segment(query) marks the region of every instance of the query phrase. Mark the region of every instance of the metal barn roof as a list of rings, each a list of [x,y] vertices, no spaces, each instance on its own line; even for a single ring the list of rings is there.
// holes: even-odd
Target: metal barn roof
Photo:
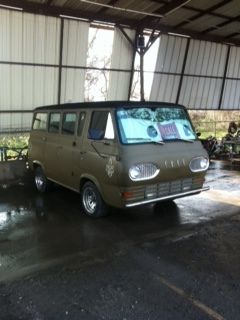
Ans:
[[[0,0],[0,5],[16,7],[28,12],[56,16],[70,16],[95,21],[111,23],[115,25],[127,26],[138,30],[147,29],[154,29],[162,31],[164,33],[175,33],[187,35],[193,38],[232,44],[240,45],[240,0],[139,0]]]

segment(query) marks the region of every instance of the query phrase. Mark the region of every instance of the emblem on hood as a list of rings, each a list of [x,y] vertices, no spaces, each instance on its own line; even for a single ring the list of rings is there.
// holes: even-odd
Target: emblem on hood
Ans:
[[[186,166],[186,162],[185,159],[179,159],[175,160],[167,160],[164,162],[165,166],[165,168],[177,168],[184,167]]]

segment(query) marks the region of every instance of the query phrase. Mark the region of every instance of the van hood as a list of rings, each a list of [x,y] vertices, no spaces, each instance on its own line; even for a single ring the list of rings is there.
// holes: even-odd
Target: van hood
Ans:
[[[121,184],[128,185],[136,185],[157,183],[162,182],[180,180],[178,179],[196,176],[204,176],[206,171],[193,173],[190,169],[189,165],[192,158],[203,157],[208,158],[207,152],[205,150],[202,146],[200,141],[196,141],[192,143],[186,142],[175,142],[167,143],[163,145],[159,144],[143,144],[122,146],[120,161],[121,168],[120,172],[123,172],[119,178]],[[143,163],[152,163],[157,166],[160,171],[156,177],[152,179],[141,181],[132,181],[129,177],[128,171],[131,166]]]

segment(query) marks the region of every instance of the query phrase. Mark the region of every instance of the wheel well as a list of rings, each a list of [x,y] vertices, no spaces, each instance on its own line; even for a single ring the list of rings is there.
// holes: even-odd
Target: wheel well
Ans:
[[[93,183],[94,182],[87,178],[82,178],[80,181],[80,186],[79,189],[81,193],[81,191],[83,186],[87,181],[88,183],[88,181]]]
[[[39,165],[39,164],[34,163],[33,166],[34,171]]]
[[[33,163],[33,169],[35,170],[39,167],[41,167],[40,164],[36,163]]]
[[[95,186],[99,192],[102,197],[103,197],[100,186],[97,181],[94,181],[96,180],[90,177],[82,177],[80,181],[79,192],[81,193],[83,186],[86,182],[90,182],[95,185]]]

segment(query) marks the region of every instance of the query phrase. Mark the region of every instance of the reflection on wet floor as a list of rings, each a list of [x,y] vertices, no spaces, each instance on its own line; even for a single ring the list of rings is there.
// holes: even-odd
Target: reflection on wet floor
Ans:
[[[202,194],[195,196],[178,199],[173,202],[168,202],[123,210],[112,209],[110,216],[95,220],[81,214],[79,195],[63,188],[57,188],[46,195],[38,194],[31,185],[11,187],[1,191],[0,212],[0,242],[1,246],[0,259],[0,278],[6,272],[10,272],[30,266],[37,265],[59,258],[67,257],[76,254],[90,255],[96,257],[96,252],[107,252],[121,248],[134,242],[143,241],[152,237],[163,237],[169,233],[173,233],[185,227],[205,222],[218,216],[232,214],[240,209],[233,205],[213,201]],[[206,180],[213,190],[218,189],[234,192],[235,197],[239,195],[240,167],[230,170],[230,166],[219,162],[212,162]]]

